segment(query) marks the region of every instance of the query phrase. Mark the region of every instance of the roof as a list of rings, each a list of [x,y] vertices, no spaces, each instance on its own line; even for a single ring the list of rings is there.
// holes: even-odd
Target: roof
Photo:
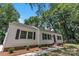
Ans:
[[[23,24],[18,22],[11,22],[13,23],[9,23],[11,24],[15,25],[13,24],[17,25],[26,27],[31,28],[36,30],[40,29],[38,30],[44,31],[51,32],[59,34],[61,34],[54,31],[48,30],[46,30],[42,28],[37,27],[30,25]]]
[[[28,25],[23,24],[18,22],[13,22],[9,24],[11,24],[15,25],[13,24],[17,25],[30,28],[37,30],[38,28],[34,26]]]

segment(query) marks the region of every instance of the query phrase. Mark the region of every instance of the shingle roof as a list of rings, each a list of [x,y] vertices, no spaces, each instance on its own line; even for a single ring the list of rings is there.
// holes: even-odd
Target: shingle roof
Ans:
[[[46,30],[42,28],[36,27],[31,25],[27,25],[17,22],[13,22],[9,24],[13,24],[21,26],[28,27],[36,30],[40,29],[38,30],[44,31],[56,33],[55,32],[50,30]],[[57,34],[61,34],[59,33],[57,33]]]
[[[13,24],[26,27],[36,29],[37,31],[38,28],[34,26],[22,24],[23,23],[13,22],[9,24]]]

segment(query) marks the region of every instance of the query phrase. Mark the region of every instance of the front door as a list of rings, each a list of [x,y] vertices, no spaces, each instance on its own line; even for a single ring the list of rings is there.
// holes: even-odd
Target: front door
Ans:
[[[53,35],[54,43],[56,43],[56,39],[55,35]]]

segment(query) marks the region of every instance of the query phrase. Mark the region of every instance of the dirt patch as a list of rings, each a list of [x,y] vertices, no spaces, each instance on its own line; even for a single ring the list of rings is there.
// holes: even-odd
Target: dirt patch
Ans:
[[[32,52],[41,50],[41,48],[35,47],[37,48],[32,48],[28,50],[24,49],[14,51],[14,53],[10,54],[7,52],[0,52],[0,56],[15,56],[23,54]]]

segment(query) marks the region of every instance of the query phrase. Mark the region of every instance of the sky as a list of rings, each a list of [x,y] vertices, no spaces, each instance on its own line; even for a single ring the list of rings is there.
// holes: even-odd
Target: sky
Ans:
[[[21,3],[14,3],[13,5],[14,7],[20,15],[20,18],[18,19],[20,23],[24,23],[24,20],[27,19],[32,16],[36,16],[36,12],[37,8],[35,6],[32,11],[31,7],[27,4],[28,5]]]

